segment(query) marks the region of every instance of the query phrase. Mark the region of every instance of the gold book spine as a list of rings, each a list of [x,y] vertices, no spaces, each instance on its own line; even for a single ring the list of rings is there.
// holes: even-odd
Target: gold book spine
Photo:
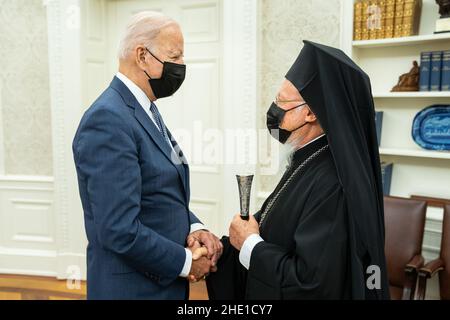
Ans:
[[[380,29],[378,29],[377,34],[377,39],[384,39],[385,37],[386,27],[386,0],[379,0],[379,6],[381,13]]]
[[[404,37],[416,35],[418,34],[420,21],[422,4],[422,0],[405,0],[404,14],[403,17],[402,36]]]
[[[395,10],[395,0],[386,0],[386,12],[385,27],[384,38],[393,38],[394,34],[394,30]]]
[[[377,39],[378,31],[381,27],[381,14],[379,6],[379,0],[370,0],[368,9],[369,15],[368,19],[369,39],[373,40]]]
[[[362,2],[363,1],[359,0],[355,2],[354,7],[354,39],[355,41],[362,40]]]
[[[403,18],[405,0],[396,0],[395,5],[395,13],[394,32],[394,36],[395,38],[400,37],[402,36]]]
[[[369,4],[369,0],[363,0],[362,3],[362,33],[361,40],[368,40],[369,38],[368,20],[369,16],[369,10],[368,12]]]

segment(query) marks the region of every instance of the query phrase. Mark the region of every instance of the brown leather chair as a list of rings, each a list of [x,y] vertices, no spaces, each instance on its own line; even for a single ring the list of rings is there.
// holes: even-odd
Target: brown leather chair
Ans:
[[[418,270],[424,265],[424,260],[421,254],[426,214],[426,209],[427,205],[425,201],[385,196],[384,199],[385,223],[385,250],[390,288],[391,299],[396,300],[409,300],[414,299]]]
[[[444,213],[440,254],[439,258],[428,263],[424,267],[419,270],[418,299],[423,300],[425,297],[427,280],[433,277],[434,275],[439,274],[439,278],[440,296],[442,300],[450,300],[450,203],[444,206]]]

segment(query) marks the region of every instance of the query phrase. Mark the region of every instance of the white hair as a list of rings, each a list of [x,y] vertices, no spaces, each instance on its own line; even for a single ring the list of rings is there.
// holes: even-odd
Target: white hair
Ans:
[[[119,59],[126,59],[131,52],[139,45],[143,45],[152,50],[155,38],[157,37],[160,31],[169,26],[178,25],[176,21],[159,12],[149,11],[145,11],[136,14],[131,18],[119,45],[118,55]]]

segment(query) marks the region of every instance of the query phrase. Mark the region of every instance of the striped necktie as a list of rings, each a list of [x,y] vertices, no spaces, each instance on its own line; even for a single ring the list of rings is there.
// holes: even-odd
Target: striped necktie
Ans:
[[[158,109],[155,104],[151,102],[150,110],[152,113],[155,121],[158,127],[160,132],[163,136],[164,138],[175,153],[173,153],[177,156],[179,164],[187,164],[187,160],[184,158],[184,154],[183,153],[178,145],[179,144],[172,145],[171,141],[168,134],[167,129],[162,119],[162,117]]]
[[[170,140],[168,135],[166,127],[162,119],[162,117],[158,110],[158,109],[154,103],[152,101],[151,103],[150,110],[158,127],[159,130],[165,139],[170,145]]]

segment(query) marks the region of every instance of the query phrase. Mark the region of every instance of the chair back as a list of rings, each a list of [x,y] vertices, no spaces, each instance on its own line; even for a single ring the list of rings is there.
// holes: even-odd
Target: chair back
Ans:
[[[421,255],[426,215],[426,209],[427,205],[425,201],[393,197],[386,197],[384,199],[385,225],[385,250],[391,294],[391,299],[401,299],[406,278],[405,272],[405,268],[410,261],[417,255]]]

